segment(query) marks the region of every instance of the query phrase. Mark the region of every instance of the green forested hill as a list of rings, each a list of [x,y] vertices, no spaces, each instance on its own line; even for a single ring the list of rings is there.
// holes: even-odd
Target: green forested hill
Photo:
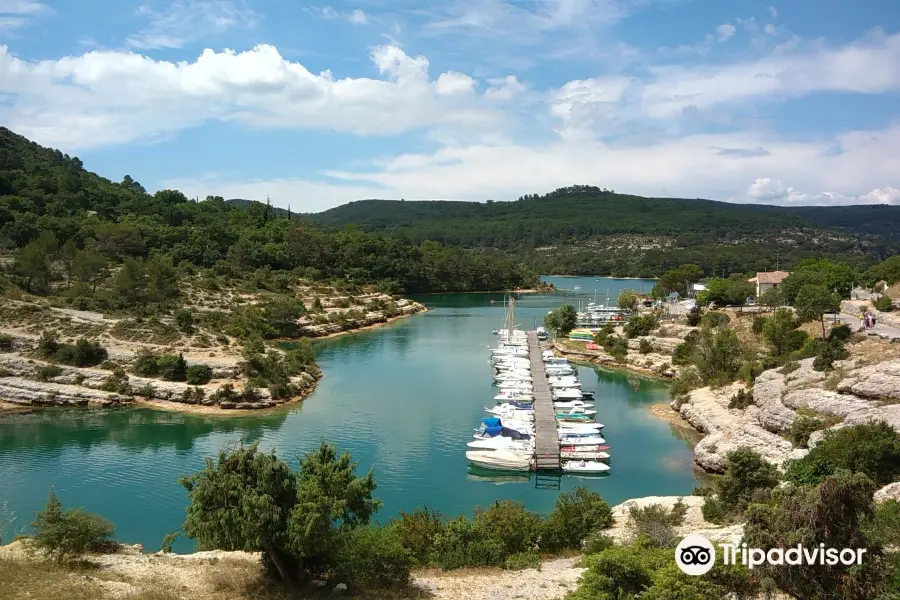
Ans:
[[[782,207],[728,203],[697,199],[649,198],[620,194],[587,185],[559,189],[543,196],[530,195],[513,202],[472,202],[367,200],[354,202],[308,217],[333,227],[353,223],[368,231],[394,231],[406,233],[413,241],[429,239],[465,246],[499,248],[526,256],[544,272],[583,274],[652,275],[680,262],[697,262],[710,274],[722,271],[752,270],[786,266],[808,256],[832,256],[858,263],[878,259],[895,252],[900,243],[900,207],[868,206],[834,207]]]
[[[407,237],[383,233],[368,234],[357,229],[335,231],[256,202],[229,203],[217,196],[195,203],[180,192],[169,189],[150,194],[127,174],[121,182],[113,182],[85,170],[80,159],[40,146],[0,126],[0,252],[10,253],[15,259],[7,274],[33,292],[49,291],[61,268],[82,273],[93,282],[110,267],[126,263],[180,266],[216,270],[217,274],[242,279],[260,270],[291,272],[299,276],[360,284],[380,284],[384,290],[414,292],[483,290],[533,286],[538,278],[529,267],[491,250],[465,250],[432,242],[413,244]],[[93,294],[97,285],[90,285],[91,291],[76,289],[71,294]]]

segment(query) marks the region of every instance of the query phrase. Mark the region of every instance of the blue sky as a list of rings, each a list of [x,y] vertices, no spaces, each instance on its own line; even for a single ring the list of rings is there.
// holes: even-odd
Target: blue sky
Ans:
[[[316,211],[360,198],[507,200],[572,184],[592,184],[628,193],[780,204],[900,203],[900,1],[794,0],[773,3],[737,0],[436,0],[428,2],[373,0],[320,4],[271,0],[0,0],[0,125],[81,158],[88,168],[117,181],[128,173],[152,191],[173,186],[193,196],[265,198],[300,211]]]

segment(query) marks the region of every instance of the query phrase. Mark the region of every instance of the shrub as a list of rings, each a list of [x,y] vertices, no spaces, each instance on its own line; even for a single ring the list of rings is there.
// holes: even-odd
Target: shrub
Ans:
[[[209,366],[197,364],[188,366],[186,372],[186,383],[193,385],[202,385],[208,383],[212,378],[212,370]]]
[[[891,499],[882,502],[876,505],[873,517],[865,527],[867,537],[874,540],[880,545],[886,547],[900,547],[900,501]]]
[[[649,340],[645,339],[641,339],[639,342],[639,347],[638,349],[640,354],[648,354],[653,351],[653,347]]]
[[[624,546],[615,546],[604,550],[598,554],[587,557],[584,562],[588,569],[581,579],[578,590],[567,596],[567,600],[620,600],[638,598],[643,591],[652,585],[652,576],[655,571],[672,563],[672,550],[664,550],[634,543]]]
[[[623,362],[627,359],[628,346],[627,341],[615,335],[608,335],[603,342],[604,349],[619,362]]]
[[[0,352],[8,352],[13,350],[14,346],[14,341],[12,336],[4,333],[0,333]]]
[[[118,368],[114,373],[106,377],[99,388],[104,391],[126,395],[130,395],[133,393],[126,374]]]
[[[214,404],[219,404],[223,402],[234,402],[239,398],[239,394],[234,389],[233,384],[227,383],[223,385],[212,394],[210,398]]]
[[[61,375],[63,371],[61,368],[56,365],[42,365],[35,370],[35,378],[39,381],[46,382],[52,378]]]
[[[65,510],[51,487],[44,510],[37,512],[31,526],[34,530],[34,544],[62,563],[68,556],[81,554],[107,541],[114,533],[114,527],[111,522],[99,516],[76,509]]]
[[[767,462],[758,453],[746,448],[740,448],[726,454],[726,467],[724,475],[716,480],[714,485],[719,500],[736,514],[741,513],[754,498],[759,496],[759,491],[766,492],[778,485],[779,477],[777,469]]]
[[[138,353],[133,362],[131,368],[134,374],[145,377],[154,377],[158,375],[160,370],[158,363],[159,356],[149,350],[143,350]]]
[[[710,311],[703,315],[701,322],[701,326],[709,328],[713,328],[726,325],[731,321],[728,315],[722,312],[716,311]]]
[[[701,386],[702,382],[697,371],[692,366],[681,371],[678,377],[670,387],[670,393],[673,398],[677,398],[685,396],[692,390]]]
[[[892,299],[887,294],[883,294],[877,298],[879,299],[874,300],[873,304],[876,309],[881,312],[889,312],[893,310]]]
[[[787,436],[795,446],[805,448],[807,446],[810,435],[815,431],[822,429],[826,425],[821,419],[804,415],[801,415],[793,421]]]
[[[90,341],[85,338],[79,338],[75,345],[69,344],[60,344],[53,356],[54,359],[62,363],[80,367],[97,365],[105,361],[108,355],[107,350],[95,341]]]
[[[528,551],[510,555],[505,561],[504,568],[508,570],[541,569],[541,557],[539,553],[535,551]]]
[[[595,554],[616,545],[613,539],[601,532],[594,532],[583,541],[582,550],[585,554]]]
[[[627,528],[633,540],[646,539],[653,545],[659,547],[666,547],[673,546],[676,540],[674,528],[682,524],[687,510],[686,506],[679,499],[670,511],[657,503],[642,507],[633,506],[629,510],[629,517]]]
[[[702,319],[702,308],[698,305],[694,305],[689,311],[687,315],[687,325],[696,327],[701,323]]]
[[[478,533],[485,538],[498,541],[502,546],[506,556],[520,552],[533,549],[540,538],[542,531],[542,521],[539,515],[526,509],[524,503],[508,500],[496,501],[485,510],[475,506],[473,524]]]
[[[783,366],[779,370],[780,374],[787,375],[792,373],[800,368],[800,364],[796,361],[789,361]]]
[[[765,563],[757,567],[760,577],[770,579],[782,591],[793,598],[841,598],[868,599],[879,597],[878,589],[883,579],[881,550],[875,541],[866,538],[863,527],[871,518],[873,513],[872,498],[875,486],[864,474],[841,471],[816,486],[786,486],[773,491],[771,501],[764,504],[753,504],[747,511],[743,541],[750,547],[787,548],[801,541],[805,548],[813,548],[822,544],[834,548],[867,548],[867,553],[861,565],[826,564],[772,565]]]
[[[819,344],[818,349],[813,364],[813,369],[817,371],[832,371],[835,361],[846,359],[849,355],[845,347],[844,342],[839,339],[835,338]]]
[[[712,523],[722,523],[730,517],[730,513],[719,499],[712,495],[707,495],[701,508],[701,512],[705,520]]]
[[[473,566],[503,566],[505,554],[503,543],[498,540],[486,538],[479,534],[471,521],[463,515],[447,522],[443,531],[435,536],[433,549],[435,562],[444,570],[449,570]]]
[[[43,331],[38,342],[38,354],[44,358],[51,358],[56,353],[59,348],[59,343],[56,335],[48,331]]]
[[[410,581],[410,570],[413,565],[412,555],[402,544],[395,530],[390,527],[358,527],[345,532],[340,533],[334,549],[329,558],[330,565],[340,577],[361,589],[399,588],[408,586]]]
[[[201,404],[205,396],[205,391],[203,388],[195,387],[189,387],[184,390],[181,395],[181,401],[187,404]]]
[[[760,316],[754,316],[753,319],[751,328],[753,333],[758,335],[762,334],[768,321],[768,317]]]
[[[417,508],[411,513],[400,510],[399,518],[392,518],[389,522],[389,526],[393,528],[403,546],[408,550],[415,561],[421,565],[426,564],[436,536],[442,532],[444,528],[442,514],[436,511],[430,511],[427,507]]]
[[[173,355],[163,355],[157,359],[158,372],[161,377],[169,381],[185,381],[187,376],[187,364],[181,353],[177,356]]]
[[[840,469],[844,469],[866,475],[880,487],[896,480],[900,475],[900,434],[891,426],[883,421],[875,424],[864,424],[826,431],[824,439],[803,458],[789,461],[785,474],[786,479],[798,484],[816,485]]]
[[[744,410],[752,404],[753,404],[753,394],[744,389],[741,389],[730,398],[728,408],[731,409],[735,409]]]
[[[581,487],[577,487],[572,491],[559,494],[554,509],[545,520],[541,537],[541,550],[558,551],[565,549],[579,549],[582,543],[591,533],[610,527],[613,521],[610,507],[600,495]]]
[[[152,384],[146,383],[141,386],[135,389],[133,392],[134,395],[150,398],[153,398],[155,394],[155,390]]]
[[[654,315],[641,315],[631,317],[623,327],[625,335],[629,338],[633,338],[647,335],[659,325],[659,319]]]
[[[180,330],[185,333],[192,333],[194,330],[194,321],[192,312],[185,308],[180,308],[175,311],[173,317],[175,323]]]

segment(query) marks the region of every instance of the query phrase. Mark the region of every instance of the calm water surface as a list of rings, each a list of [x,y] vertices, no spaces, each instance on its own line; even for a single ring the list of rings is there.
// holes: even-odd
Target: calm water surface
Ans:
[[[288,461],[326,439],[352,452],[362,470],[374,467],[383,508],[381,520],[423,504],[453,516],[499,499],[523,500],[532,510],[550,511],[558,492],[536,488],[533,477],[491,477],[468,470],[464,448],[493,394],[487,348],[497,341],[490,331],[500,326],[503,314],[502,295],[475,294],[424,297],[430,311],[379,329],[319,342],[319,361],[325,375],[316,391],[300,406],[265,415],[234,418],[214,418],[142,409],[88,410],[50,410],[0,419],[0,498],[19,516],[14,528],[18,532],[42,505],[52,484],[66,506],[81,506],[115,521],[118,539],[145,544],[147,550],[158,548],[162,536],[182,524],[187,497],[177,477],[202,468],[204,459],[231,442],[260,440],[263,449],[273,448]],[[690,446],[670,426],[649,414],[647,405],[668,400],[668,389],[662,384],[618,373],[584,367],[579,369],[585,389],[596,388],[599,414],[611,451],[611,476],[598,479],[561,478],[562,490],[584,484],[602,494],[611,504],[642,495],[688,494],[695,485]],[[574,297],[574,291],[548,295],[522,295],[518,303],[517,322],[528,328],[551,308]],[[603,280],[617,293],[618,287],[636,287],[633,280]],[[585,278],[580,294],[593,293],[594,278]],[[571,289],[575,278],[547,278]],[[189,551],[191,544],[182,540],[175,549]]]

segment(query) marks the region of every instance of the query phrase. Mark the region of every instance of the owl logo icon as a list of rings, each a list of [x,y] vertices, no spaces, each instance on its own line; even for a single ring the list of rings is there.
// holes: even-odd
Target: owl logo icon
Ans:
[[[711,542],[704,536],[692,534],[684,538],[678,545],[675,550],[675,559],[678,566],[683,572],[689,575],[702,575],[711,570],[715,562],[715,549]]]

